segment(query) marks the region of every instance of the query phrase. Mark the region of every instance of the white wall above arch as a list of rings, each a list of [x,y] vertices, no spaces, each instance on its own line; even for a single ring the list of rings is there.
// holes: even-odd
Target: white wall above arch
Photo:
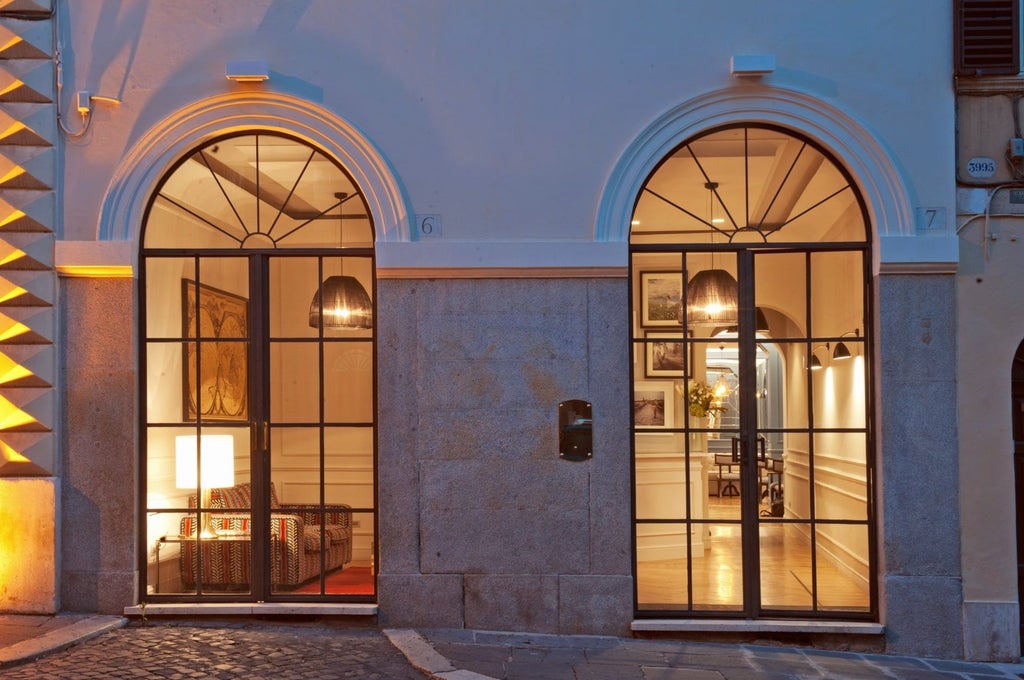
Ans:
[[[877,259],[895,261],[956,261],[956,239],[953,233],[908,239],[915,236],[915,203],[911,186],[898,162],[879,139],[861,122],[849,113],[832,104],[798,91],[757,86],[713,91],[687,101],[661,115],[643,130],[626,149],[611,172],[598,209],[595,237],[597,242],[628,241],[634,202],[651,170],[677,146],[687,139],[714,127],[735,123],[769,123],[792,129],[813,139],[827,149],[847,168],[866,201],[871,224],[881,246],[875,249]]]
[[[377,242],[403,242],[412,240],[412,214],[406,194],[393,169],[380,151],[354,126],[327,110],[307,101],[274,92],[249,92],[208,98],[175,111],[150,130],[131,147],[109,185],[99,218],[98,241],[136,241],[147,202],[157,183],[173,162],[206,139],[223,133],[254,129],[286,132],[315,145],[334,157],[349,171],[364,194],[375,223]]]

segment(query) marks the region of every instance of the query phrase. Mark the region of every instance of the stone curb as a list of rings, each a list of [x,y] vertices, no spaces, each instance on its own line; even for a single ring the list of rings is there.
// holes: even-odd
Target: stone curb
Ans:
[[[455,669],[447,658],[438,653],[429,642],[414,630],[406,629],[384,629],[382,632],[416,669],[428,674],[432,679],[439,680],[497,680],[471,671]]]
[[[93,616],[56,629],[34,638],[28,639],[0,649],[0,669],[25,662],[49,653],[59,651],[112,630],[122,627],[127,623],[127,618],[111,616]]]

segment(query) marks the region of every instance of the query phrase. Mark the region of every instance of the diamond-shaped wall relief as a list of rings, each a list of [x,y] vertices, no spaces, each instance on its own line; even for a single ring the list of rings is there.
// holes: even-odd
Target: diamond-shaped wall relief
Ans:
[[[54,471],[53,433],[1,433],[0,438],[0,477],[8,477],[50,475]]]
[[[55,220],[56,208],[54,191],[47,192],[12,190],[0,191],[0,232],[7,231],[51,231]],[[30,217],[31,221],[20,220],[21,217]]]
[[[32,60],[41,59],[50,60],[52,51],[52,25],[48,22],[22,22],[6,24],[0,21],[0,59],[12,60],[17,59],[25,59]]]
[[[54,315],[51,309],[46,307],[7,307],[0,310],[0,344],[5,345],[19,344],[26,345],[53,344],[55,336],[55,330]]]
[[[0,274],[0,309],[7,307],[22,307],[26,306],[41,307],[52,305],[55,298],[55,284],[54,277],[48,272],[16,271],[5,271]]]

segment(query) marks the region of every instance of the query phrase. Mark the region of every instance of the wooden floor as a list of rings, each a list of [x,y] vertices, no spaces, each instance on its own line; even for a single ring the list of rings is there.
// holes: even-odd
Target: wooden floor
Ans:
[[[820,554],[816,566],[817,607],[812,596],[815,586],[812,570],[810,543],[806,535],[792,525],[762,524],[760,530],[761,561],[760,572],[761,607],[770,609],[868,611],[869,593],[863,580],[841,569]],[[637,578],[639,608],[653,610],[695,609],[700,610],[741,610],[743,603],[743,570],[739,524],[710,524],[703,554],[694,554],[692,577],[692,608],[688,594],[687,560],[681,559],[639,562]],[[739,519],[739,499],[713,499],[708,509],[711,519]]]

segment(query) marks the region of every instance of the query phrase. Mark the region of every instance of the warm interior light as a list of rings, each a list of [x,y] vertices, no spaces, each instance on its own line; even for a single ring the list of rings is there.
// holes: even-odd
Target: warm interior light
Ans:
[[[697,273],[690,281],[687,287],[687,322],[692,325],[735,325],[738,321],[737,281],[727,271],[720,269],[709,269]]]
[[[210,489],[234,486],[234,466],[233,435],[178,435],[175,442],[176,482],[177,488],[194,490],[201,485],[201,498],[200,507],[202,519],[200,537],[205,538],[217,537],[216,531],[209,521]]]
[[[717,400],[722,400],[728,397],[730,393],[730,389],[728,384],[725,379],[723,374],[719,374],[718,378],[712,389],[713,397]]]
[[[318,328],[322,325],[325,329],[344,330],[372,329],[373,319],[372,302],[366,290],[355,277],[344,274],[344,258],[341,258],[341,275],[333,275],[324,280],[311,301],[309,313],[309,327]],[[339,208],[339,247],[344,248],[344,203],[351,197],[345,192],[336,192],[334,195],[338,202],[335,207]]]
[[[824,349],[828,352],[828,344],[824,345],[817,345],[812,349],[809,364],[810,370],[819,370],[823,368],[823,364],[816,354],[819,349]]]
[[[331,329],[372,329],[372,303],[368,294],[355,277],[334,275],[327,278],[315,294],[311,303],[309,313],[309,326],[317,329],[322,321],[324,328]]]
[[[691,325],[720,325],[729,326],[738,324],[738,296],[736,280],[728,271],[714,267],[714,253],[711,253],[711,268],[697,272],[688,284],[686,300],[687,306],[687,322]],[[708,191],[708,218],[711,224],[716,222],[714,211],[715,192],[720,184],[716,182],[707,181],[704,186]]]
[[[834,348],[832,356],[833,360],[845,360],[851,358],[852,354],[848,346],[841,339]],[[845,333],[840,337],[855,336],[859,335],[859,329],[855,329],[855,331]]]

